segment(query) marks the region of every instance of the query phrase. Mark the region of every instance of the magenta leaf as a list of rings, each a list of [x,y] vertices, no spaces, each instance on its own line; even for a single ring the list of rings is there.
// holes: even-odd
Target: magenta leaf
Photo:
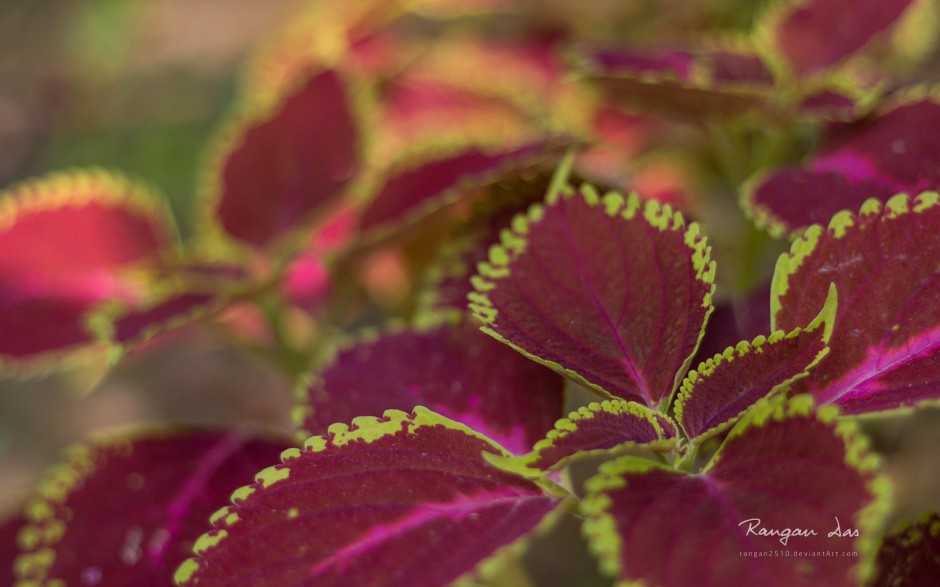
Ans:
[[[168,252],[175,239],[166,210],[153,194],[120,176],[98,171],[77,171],[53,175],[16,186],[0,196],[4,201],[0,226],[0,348],[0,360],[22,367],[26,361],[44,357],[50,363],[53,352],[76,349],[93,339],[84,322],[84,314],[100,302],[107,300],[134,300],[140,295],[144,280],[130,276],[130,271],[151,268],[156,257]]]
[[[302,448],[284,452],[283,463],[260,472],[254,483],[235,492],[232,505],[213,515],[213,529],[202,537],[193,548],[196,556],[180,566],[175,577],[179,585],[251,587],[307,585],[356,587],[368,585],[428,587],[449,584],[470,573],[535,530],[564,499],[547,493],[538,484],[490,467],[480,453],[507,454],[499,446],[463,426],[420,407],[411,415],[391,410],[382,418],[356,418],[350,426],[335,424],[325,436],[310,437]]]
[[[283,100],[276,108],[238,124],[224,137],[218,164],[218,177],[213,178],[212,194],[214,210],[221,227],[231,236],[254,247],[265,248],[302,225],[311,214],[334,202],[342,193],[360,167],[358,123],[347,88],[339,75],[330,69],[311,77]]]
[[[658,451],[668,451],[675,447],[678,437],[677,427],[668,417],[657,411],[637,403],[620,400],[606,400],[601,403],[594,402],[571,413],[566,418],[559,420],[545,438],[539,441],[528,454],[516,457],[487,456],[487,460],[503,470],[537,478],[544,471],[556,469],[575,459],[598,454],[613,455],[619,450],[642,448]]]
[[[356,235],[357,210],[349,205],[341,205],[327,213],[322,223],[314,229],[306,245],[287,267],[281,281],[282,290],[293,305],[315,315],[324,306],[332,290],[332,277],[327,259],[349,244]]]
[[[379,416],[389,409],[408,411],[421,404],[487,435],[513,453],[525,453],[552,428],[555,421],[563,415],[563,378],[481,333],[475,324],[458,325],[440,323],[434,326],[413,330],[390,331],[354,342],[343,349],[323,368],[308,389],[303,406],[307,414],[302,425],[309,434],[324,434],[331,423],[348,421],[357,416]]]
[[[549,195],[545,205],[535,204],[526,215],[513,219],[513,231],[504,231],[501,245],[492,247],[489,262],[480,265],[470,306],[487,333],[560,372],[607,395],[654,407],[665,405],[689,364],[710,313],[714,271],[710,251],[696,224],[687,226],[681,215],[654,201],[642,203],[634,194],[627,198],[611,193],[601,196],[587,185],[579,190]]]
[[[603,464],[600,474],[585,484],[589,493],[581,507],[587,518],[583,529],[604,570],[621,581],[667,587],[749,585],[768,587],[856,585],[856,577],[866,571],[875,550],[869,532],[875,528],[886,506],[887,481],[875,475],[879,460],[865,451],[866,442],[851,423],[838,421],[836,409],[827,406],[814,415],[812,398],[804,395],[785,402],[782,395],[760,401],[735,428],[702,473],[695,475],[629,456]],[[824,551],[841,553],[830,557],[815,556]]]
[[[931,587],[940,575],[940,516],[936,512],[924,513],[915,523],[904,523],[885,536],[878,553],[876,577],[872,585],[876,587]]]
[[[699,365],[683,382],[675,404],[675,415],[692,442],[697,444],[727,429],[760,399],[786,388],[791,383],[808,375],[810,370],[828,353],[827,343],[831,335],[837,307],[836,288],[831,288],[824,306],[817,316],[806,326],[787,333],[781,330],[772,333],[769,337],[759,336],[751,342],[743,341]]]
[[[758,25],[766,36],[770,46],[785,63],[786,68],[797,78],[809,75],[831,67],[862,48],[874,37],[892,27],[912,2],[912,0],[800,0],[780,3],[767,11],[763,22]]]
[[[940,188],[940,141],[930,129],[940,124],[940,104],[932,99],[913,94],[869,119],[854,124],[833,127],[819,152],[807,160],[802,167],[786,167],[756,178],[744,194],[744,203],[757,223],[777,237],[815,223],[825,223],[840,210],[856,210],[867,200],[873,198],[883,201],[900,192],[914,193]]]
[[[362,214],[360,226],[363,231],[386,227],[416,220],[434,210],[454,202],[469,188],[487,185],[506,175],[544,163],[557,160],[559,156],[558,144],[545,140],[537,140],[520,145],[492,147],[471,146],[461,147],[454,153],[447,154],[435,159],[421,161],[399,169],[392,170]]]
[[[840,301],[825,368],[796,384],[799,389],[812,393],[820,404],[834,403],[847,415],[899,409],[940,398],[940,306],[936,302],[936,293],[940,288],[937,260],[940,256],[940,239],[936,238],[940,221],[940,199],[936,193],[927,192],[913,199],[901,194],[884,205],[874,199],[864,204],[858,216],[845,212],[834,216],[827,229],[814,225],[779,259],[772,287],[772,306],[775,328],[788,330],[809,322],[826,297],[830,281],[837,286]]]
[[[28,524],[19,537],[23,552],[16,562],[17,575],[22,584],[105,585],[168,585],[175,569],[187,557],[210,515],[234,489],[251,480],[257,470],[274,461],[289,444],[265,440],[249,440],[236,433],[190,430],[161,432],[97,442],[74,450],[67,462],[51,470],[34,498],[26,507]]]

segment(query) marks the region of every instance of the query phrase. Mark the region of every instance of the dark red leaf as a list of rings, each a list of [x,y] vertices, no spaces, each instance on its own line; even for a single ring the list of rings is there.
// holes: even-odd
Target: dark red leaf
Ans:
[[[884,205],[874,199],[865,204],[858,216],[845,212],[834,217],[826,230],[813,225],[779,261],[772,288],[772,308],[776,328],[791,329],[810,320],[827,295],[830,283],[836,283],[840,301],[825,367],[796,385],[812,393],[820,404],[835,403],[847,415],[892,410],[940,399],[940,304],[936,303],[940,284],[937,262],[940,257],[940,199],[936,193],[925,193],[912,200],[906,196],[896,196]]]
[[[25,517],[18,513],[11,516],[0,523],[0,587],[13,587],[15,580],[15,576],[13,571],[15,559],[19,553],[19,549],[17,537],[19,533],[26,521]]]
[[[485,325],[484,331],[553,368],[605,394],[655,407],[667,402],[694,353],[711,310],[714,264],[709,260],[710,251],[695,224],[687,227],[683,218],[669,207],[611,193],[602,197],[588,186],[576,193],[550,194],[545,206],[535,204],[526,216],[514,219],[512,233],[504,232],[501,246],[491,248],[489,264],[481,264],[469,306]]]
[[[459,424],[418,407],[412,415],[390,411],[382,418],[358,418],[350,425],[334,425],[325,436],[310,437],[303,448],[285,452],[282,464],[260,472],[255,483],[235,492],[232,505],[212,517],[215,529],[201,537],[194,548],[196,557],[183,564],[175,575],[178,585],[249,587],[309,585],[355,587],[370,585],[424,587],[447,585],[477,569],[482,562],[530,533],[563,501],[537,484],[488,466],[481,453],[507,454],[496,445]]]
[[[692,442],[698,444],[730,427],[760,399],[786,389],[793,382],[808,375],[810,371],[828,352],[827,343],[831,335],[837,307],[836,291],[832,288],[823,308],[809,324],[787,333],[779,329],[767,337],[761,335],[750,342],[742,341],[700,364],[685,378],[675,403],[675,416]]]
[[[312,213],[333,202],[340,196],[361,165],[358,127],[348,90],[339,75],[330,69],[311,77],[269,113],[245,123],[225,139],[214,204],[219,223],[228,234],[254,247],[265,247],[302,225]]]
[[[487,148],[474,146],[461,148],[456,152],[392,171],[362,214],[360,226],[364,231],[412,220],[455,200],[468,188],[485,185],[513,172],[558,158],[558,145],[543,139],[534,142],[508,147],[495,147]]]
[[[665,452],[674,448],[678,439],[678,430],[674,423],[664,414],[636,403],[619,400],[606,400],[601,403],[594,402],[581,408],[558,421],[544,439],[539,441],[528,454],[514,457],[487,456],[488,460],[500,469],[528,476],[538,477],[545,471],[556,469],[575,459],[593,455],[613,456],[617,451],[641,448]]]
[[[940,187],[940,138],[931,130],[940,124],[940,102],[913,96],[886,108],[871,118],[849,125],[836,125],[829,133],[822,148],[801,167],[782,168],[760,178],[745,195],[745,202],[758,223],[775,235],[789,233],[815,223],[825,224],[836,213],[842,210],[858,210],[865,200],[874,198],[884,202],[893,195],[903,192],[913,194]]]
[[[909,522],[901,525],[885,537],[878,553],[878,571],[872,587],[931,587],[935,585],[940,574],[940,515],[933,512],[924,514],[914,523]]]
[[[836,420],[837,412],[830,408],[814,415],[812,399],[803,395],[785,404],[780,396],[762,401],[733,430],[704,471],[695,475],[647,460],[625,457],[601,465],[601,474],[585,483],[589,493],[581,505],[587,519],[583,529],[604,570],[623,583],[640,583],[667,587],[751,585],[767,587],[857,586],[857,577],[869,566],[874,550],[870,533],[876,529],[887,505],[887,481],[877,476],[878,459],[865,452],[866,441],[850,424]],[[820,557],[819,552],[837,553]]]
[[[323,369],[308,390],[304,407],[309,412],[302,425],[309,433],[324,434],[331,423],[348,421],[357,416],[379,416],[389,409],[410,410],[419,405],[426,406],[447,417],[463,423],[495,440],[515,454],[526,453],[563,414],[563,378],[546,368],[522,356],[480,332],[475,324],[454,325],[444,323],[428,329],[393,331],[363,339],[344,348]]]
[[[832,66],[863,47],[874,37],[893,26],[913,0],[802,0],[783,4],[784,8],[774,7],[768,11],[767,19],[760,25],[768,31],[772,45],[785,61],[788,69],[797,77],[809,75]]]

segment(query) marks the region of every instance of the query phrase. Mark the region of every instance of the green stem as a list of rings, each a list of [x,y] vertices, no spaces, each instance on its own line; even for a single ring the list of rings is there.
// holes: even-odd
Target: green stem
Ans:
[[[698,455],[699,447],[698,445],[693,445],[689,451],[681,458],[677,464],[676,468],[683,471],[692,472]]]
[[[546,201],[551,202],[556,200],[564,189],[570,176],[573,165],[576,152],[574,147],[570,147],[567,151],[553,174],[546,197]]]

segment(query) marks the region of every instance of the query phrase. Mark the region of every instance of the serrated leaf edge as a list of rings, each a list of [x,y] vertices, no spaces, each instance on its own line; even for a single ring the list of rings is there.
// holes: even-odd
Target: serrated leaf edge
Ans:
[[[897,194],[884,203],[874,197],[864,202],[857,213],[844,210],[837,213],[831,218],[826,229],[817,224],[807,228],[801,237],[793,242],[789,252],[782,253],[777,261],[771,284],[771,330],[776,330],[776,316],[782,308],[781,300],[791,287],[790,278],[799,268],[805,259],[811,255],[822,237],[839,239],[843,237],[849,229],[864,229],[868,224],[879,221],[886,222],[907,214],[918,213],[940,206],[940,193],[928,191],[921,193],[912,199],[907,193]]]
[[[481,330],[531,359],[544,365],[609,399],[620,399],[598,385],[589,381],[575,371],[529,353],[504,337],[491,327],[496,321],[498,313],[487,293],[494,288],[499,280],[509,277],[509,264],[526,251],[528,242],[526,238],[531,225],[539,223],[544,218],[545,208],[564,198],[581,197],[590,207],[603,207],[606,214],[612,217],[620,216],[626,220],[633,220],[639,213],[647,224],[662,231],[677,232],[684,229],[684,242],[691,251],[691,258],[696,280],[710,286],[701,304],[707,308],[695,347],[677,371],[671,391],[661,397],[660,405],[667,406],[688,367],[704,335],[705,327],[713,310],[712,299],[714,292],[715,262],[710,259],[710,248],[697,223],[686,224],[683,216],[669,205],[653,200],[643,202],[634,192],[625,197],[615,191],[607,192],[602,196],[591,184],[583,184],[577,192],[569,186],[550,195],[544,203],[535,203],[525,212],[512,218],[511,228],[501,231],[500,241],[489,249],[489,262],[479,262],[476,275],[470,278],[474,290],[468,294],[468,306],[473,316],[482,323]]]
[[[737,345],[728,347],[722,352],[699,364],[696,370],[691,371],[682,383],[674,405],[675,418],[692,443],[698,445],[722,432],[734,424],[754,406],[749,406],[731,418],[702,432],[695,436],[690,435],[682,423],[682,417],[684,405],[692,395],[700,378],[707,378],[723,365],[752,352],[762,353],[765,345],[772,345],[782,340],[796,337],[805,332],[812,332],[823,327],[822,342],[827,345],[833,331],[837,308],[837,292],[834,284],[830,284],[830,289],[823,307],[814,319],[805,327],[799,327],[787,333],[781,330],[775,330],[768,336],[760,335],[751,341],[741,341]],[[829,347],[825,345],[801,372],[772,387],[764,397],[772,396],[785,389],[794,382],[807,376],[812,368],[816,366],[829,352]]]
[[[739,203],[746,216],[758,227],[774,238],[787,238],[792,241],[799,239],[811,226],[791,226],[779,217],[767,206],[759,204],[755,201],[757,191],[766,181],[777,173],[780,169],[770,168],[757,171],[744,182],[740,189]],[[881,103],[873,116],[874,121],[898,108],[905,107],[924,100],[932,102],[940,108],[940,85],[917,84],[900,90]],[[870,90],[871,96],[866,96],[861,99],[860,106],[865,111],[868,107],[868,101],[877,98],[877,89]],[[867,199],[861,207],[871,206]],[[804,165],[793,169],[805,170]],[[809,159],[813,157],[811,152]]]
[[[532,478],[541,477],[545,472],[555,470],[569,463],[589,456],[600,455],[617,455],[619,451],[636,448],[644,448],[657,452],[670,450],[677,444],[678,436],[668,437],[659,418],[669,418],[663,414],[639,403],[617,399],[594,402],[569,413],[565,418],[559,419],[545,437],[537,442],[529,453],[525,455],[508,457],[493,455],[484,455],[485,459],[494,466],[504,471]],[[635,416],[650,423],[656,431],[658,438],[650,442],[625,441],[611,448],[583,450],[564,457],[545,469],[531,466],[538,461],[543,451],[554,447],[557,441],[564,438],[577,431],[578,423],[594,419],[597,414],[601,412],[614,415],[626,415]]]
[[[210,524],[214,527],[197,539],[193,548],[194,556],[181,563],[174,575],[174,583],[181,587],[188,584],[190,579],[200,568],[198,557],[224,540],[229,530],[239,522],[238,510],[240,503],[250,498],[259,488],[264,489],[290,478],[290,462],[306,453],[323,452],[330,448],[340,448],[354,442],[370,443],[382,438],[400,433],[412,434],[421,428],[439,426],[458,431],[484,442],[491,447],[493,453],[507,455],[511,454],[494,441],[465,425],[442,416],[423,406],[416,406],[411,414],[398,410],[386,410],[382,417],[365,416],[354,418],[351,423],[335,423],[329,426],[327,435],[312,436],[305,440],[302,448],[290,448],[281,453],[281,463],[264,469],[256,474],[254,483],[236,489],[231,496],[231,505],[223,507],[211,515]],[[532,481],[548,494],[561,498],[559,506],[570,496],[568,492],[546,479]]]

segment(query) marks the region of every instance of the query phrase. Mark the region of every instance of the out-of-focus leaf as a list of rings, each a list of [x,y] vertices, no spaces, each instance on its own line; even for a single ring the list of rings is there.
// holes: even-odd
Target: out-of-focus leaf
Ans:
[[[25,517],[18,513],[11,516],[0,523],[0,586],[5,587],[12,587],[15,581],[15,577],[13,572],[14,560],[17,556],[19,552],[18,540],[17,538],[19,533],[26,521]]]
[[[934,584],[940,575],[940,516],[936,512],[924,513],[915,523],[908,522],[900,525],[884,538],[879,551],[877,561],[878,570],[873,587],[928,587]]]
[[[233,490],[251,480],[256,471],[274,461],[291,445],[281,442],[247,439],[236,433],[194,430],[143,434],[97,442],[73,449],[67,462],[52,469],[41,483],[37,496],[26,505],[27,525],[19,537],[23,553],[15,562],[18,579],[23,584],[167,586],[176,567],[184,561],[210,516]]]
[[[769,49],[789,73],[796,77],[807,76],[833,66],[862,48],[874,37],[891,29],[913,0],[785,0],[774,5],[766,11],[758,25],[761,37],[765,38]]]
[[[546,140],[537,141],[508,146],[473,146],[459,147],[451,152],[408,163],[390,171],[361,215],[360,226],[363,231],[373,231],[413,221],[439,208],[457,201],[468,189],[495,183],[499,178],[558,159],[560,143]]]
[[[152,261],[171,251],[175,240],[166,210],[151,193],[119,176],[99,171],[76,171],[52,175],[19,185],[0,196],[0,298],[0,358],[21,369],[30,369],[30,364],[49,363],[57,353],[78,348],[91,342],[93,338],[84,323],[84,315],[95,305],[107,300],[135,300],[141,293],[141,280],[133,278],[132,269],[140,272],[153,267]]]
[[[893,195],[903,192],[913,194],[940,187],[940,138],[932,131],[940,122],[940,101],[917,92],[913,92],[868,119],[849,125],[834,126],[825,139],[823,147],[800,167],[785,167],[754,178],[744,195],[744,205],[758,224],[777,237],[814,224],[825,223],[840,210],[858,210],[865,200],[875,198],[884,202]]]
[[[278,105],[261,114],[234,125],[223,137],[215,175],[211,178],[210,203],[216,221],[229,236],[254,247],[265,248],[305,224],[311,214],[334,203],[355,175],[361,164],[358,121],[346,83],[334,70],[325,70],[310,77]]]
[[[579,55],[580,67],[600,85],[611,99],[620,100],[634,108],[694,118],[736,116],[763,107],[773,94],[773,80],[769,70],[753,49],[717,46],[693,49],[642,49],[622,47],[587,50]]]

